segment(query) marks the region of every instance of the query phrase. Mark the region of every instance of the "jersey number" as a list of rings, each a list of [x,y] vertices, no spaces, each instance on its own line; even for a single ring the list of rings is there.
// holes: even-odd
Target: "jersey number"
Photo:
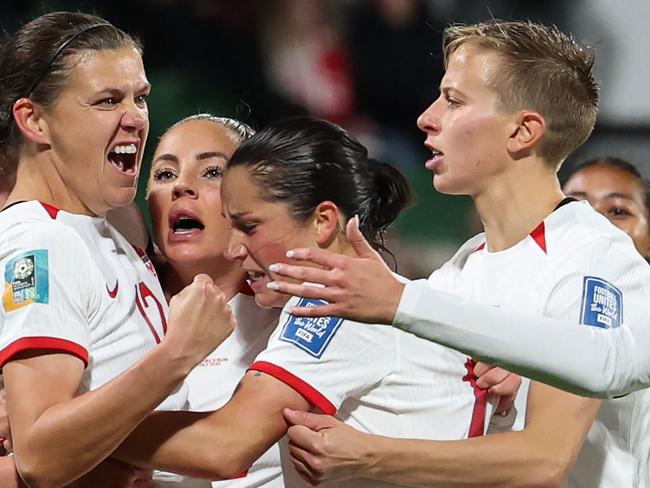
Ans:
[[[155,339],[156,343],[160,343],[161,339],[147,314],[147,310],[149,309],[150,303],[148,303],[148,299],[152,299],[157,307],[159,316],[162,323],[163,333],[166,333],[167,328],[167,324],[163,308],[161,304],[157,298],[144,282],[141,282],[135,286],[136,290],[135,300],[137,307],[148,326]]]

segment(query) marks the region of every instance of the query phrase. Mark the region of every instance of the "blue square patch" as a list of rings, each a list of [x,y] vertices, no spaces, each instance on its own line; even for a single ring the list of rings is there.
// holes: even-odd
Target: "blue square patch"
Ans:
[[[43,249],[39,249],[20,254],[8,262],[5,268],[4,285],[2,300],[6,313],[34,303],[40,303],[47,304],[49,300],[48,251]]]
[[[619,327],[622,322],[622,294],[620,290],[605,280],[599,278],[584,276],[581,314],[581,324],[609,329]]]
[[[290,314],[288,320],[284,327],[280,336],[280,340],[294,344],[301,349],[316,358],[320,358],[325,351],[344,319],[337,317],[298,317]],[[302,298],[296,306],[305,307],[327,304],[322,300],[315,300]]]

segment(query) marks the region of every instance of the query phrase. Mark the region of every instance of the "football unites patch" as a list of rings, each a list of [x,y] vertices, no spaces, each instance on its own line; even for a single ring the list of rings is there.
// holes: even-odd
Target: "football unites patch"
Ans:
[[[18,255],[8,262],[5,268],[4,282],[4,289],[2,299],[4,308],[7,312],[15,310],[33,303],[48,303],[49,297],[48,258],[48,250],[34,250]]]
[[[283,329],[279,339],[283,341],[291,343],[316,358],[320,358],[325,351],[344,319],[337,317],[299,317],[290,315]],[[326,304],[326,301],[301,298],[296,306],[303,307],[308,307]]]
[[[605,280],[599,278],[584,276],[581,314],[580,320],[582,324],[592,326],[609,329],[619,327],[622,322],[622,294],[620,290],[610,283]]]

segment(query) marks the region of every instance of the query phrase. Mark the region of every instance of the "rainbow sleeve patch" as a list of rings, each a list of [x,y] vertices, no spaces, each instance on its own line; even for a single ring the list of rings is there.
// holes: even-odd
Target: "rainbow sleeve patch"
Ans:
[[[10,312],[34,303],[40,303],[47,304],[49,300],[48,251],[43,249],[27,251],[15,257],[6,264],[4,279],[4,288],[2,300],[5,311]]]

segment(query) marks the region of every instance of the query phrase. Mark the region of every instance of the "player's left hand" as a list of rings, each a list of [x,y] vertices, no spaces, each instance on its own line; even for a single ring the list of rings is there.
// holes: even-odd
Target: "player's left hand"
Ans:
[[[495,413],[500,414],[506,412],[512,408],[522,380],[520,376],[495,366],[481,362],[477,362],[474,367],[474,373],[477,378],[476,385],[480,388],[487,389],[489,393],[500,397]]]
[[[288,430],[290,456],[295,468],[302,478],[315,487],[323,482],[338,481],[362,477],[364,468],[370,464],[367,447],[372,441],[372,436],[358,431],[353,428],[330,416],[299,411],[284,409],[283,413],[286,421],[291,426]]]
[[[290,312],[295,315],[308,317],[335,316],[368,323],[392,324],[397,310],[404,286],[392,274],[390,270],[379,254],[371,247],[358,228],[358,218],[354,217],[347,222],[346,235],[357,256],[351,257],[315,248],[300,248],[289,251],[286,257],[308,263],[313,266],[292,265],[285,263],[276,263],[270,266],[269,270],[278,275],[304,282],[317,283],[325,286],[320,287],[291,283],[277,280],[269,283],[268,287],[284,294],[328,301],[327,305],[306,307],[292,307]]]

